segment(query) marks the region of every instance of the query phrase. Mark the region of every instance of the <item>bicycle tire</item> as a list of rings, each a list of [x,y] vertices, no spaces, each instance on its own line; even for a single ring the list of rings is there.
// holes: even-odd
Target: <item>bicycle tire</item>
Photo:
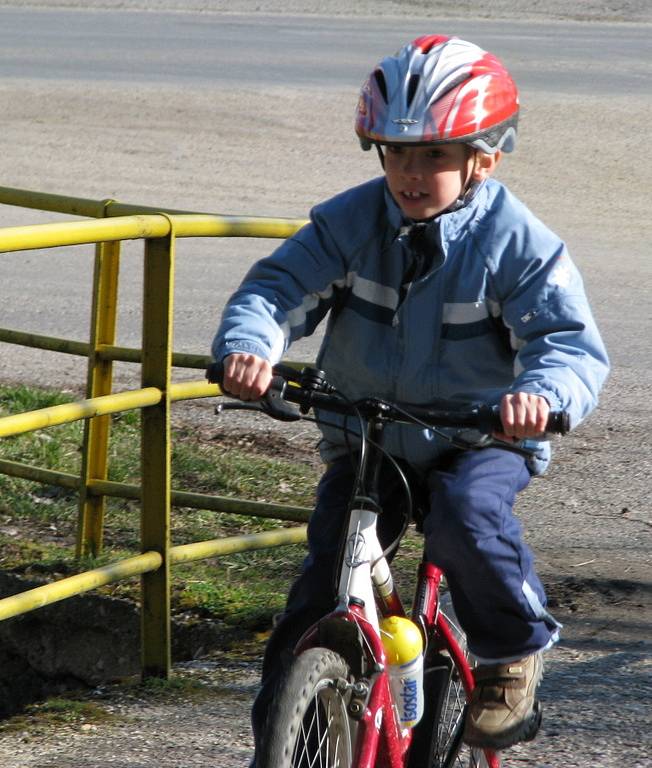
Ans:
[[[339,654],[324,648],[310,648],[294,659],[271,709],[266,729],[266,736],[257,765],[261,768],[306,768],[317,765],[321,768],[351,768],[355,723],[349,717],[347,710],[350,693],[351,674],[347,663]]]

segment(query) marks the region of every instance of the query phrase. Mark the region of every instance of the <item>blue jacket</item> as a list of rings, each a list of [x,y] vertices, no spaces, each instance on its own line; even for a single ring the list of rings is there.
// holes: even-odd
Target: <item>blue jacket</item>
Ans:
[[[499,182],[489,179],[464,208],[439,216],[423,230],[420,251],[426,255],[425,272],[411,280],[405,276],[415,256],[406,222],[381,177],[349,190],[313,208],[310,223],[283,243],[273,254],[254,265],[227,304],[212,349],[217,361],[233,352],[253,353],[276,363],[294,340],[311,334],[330,310],[330,316],[317,361],[331,382],[351,398],[373,395],[424,405],[438,397],[497,403],[505,392],[523,391],[543,395],[554,409],[568,409],[574,427],[596,406],[598,393],[608,371],[608,358],[588,305],[580,276],[563,243]],[[388,434],[388,450],[419,467],[428,468],[449,446],[429,430],[393,425]],[[323,427],[322,454],[327,461],[347,451],[342,431]],[[550,454],[547,444],[540,444],[540,461],[533,471],[542,471]]]

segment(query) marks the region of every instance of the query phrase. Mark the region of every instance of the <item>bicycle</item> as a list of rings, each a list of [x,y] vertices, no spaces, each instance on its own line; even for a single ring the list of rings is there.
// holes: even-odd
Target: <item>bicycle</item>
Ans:
[[[407,616],[376,533],[376,521],[380,511],[375,501],[385,425],[391,422],[412,423],[434,429],[445,427],[475,429],[487,436],[501,427],[497,411],[485,405],[460,410],[459,403],[440,401],[437,408],[400,404],[372,397],[352,403],[335,390],[315,368],[304,368],[302,372],[282,364],[275,366],[273,382],[264,398],[256,404],[228,402],[218,407],[218,412],[231,408],[258,410],[284,422],[305,418],[311,410],[356,418],[359,424],[358,475],[341,556],[337,607],[306,632],[295,649],[295,658],[271,709],[266,739],[258,764],[260,768],[446,768],[465,765],[474,768],[500,768],[499,754],[491,750],[468,749],[462,742],[466,706],[475,685],[463,633],[445,596],[439,593],[444,573],[424,558],[419,566],[411,616],[423,638],[423,714],[417,727],[407,727],[400,717],[406,713],[392,688],[391,674],[381,636],[380,622],[384,616]],[[554,412],[549,419],[548,431],[563,434],[569,429],[567,414]],[[222,364],[213,364],[206,373],[210,382],[221,384]],[[408,499],[411,492],[404,475]],[[531,738],[539,727],[536,721]]]

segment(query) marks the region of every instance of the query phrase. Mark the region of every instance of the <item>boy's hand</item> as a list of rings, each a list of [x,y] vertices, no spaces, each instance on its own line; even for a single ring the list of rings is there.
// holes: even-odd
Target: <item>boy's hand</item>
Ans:
[[[543,397],[537,395],[521,392],[504,394],[500,406],[500,414],[504,432],[493,434],[496,438],[509,441],[516,439],[533,438],[544,435],[550,408],[548,401]]]
[[[272,376],[272,366],[268,361],[253,354],[234,353],[224,358],[224,367],[223,390],[245,401],[258,400],[269,388]]]

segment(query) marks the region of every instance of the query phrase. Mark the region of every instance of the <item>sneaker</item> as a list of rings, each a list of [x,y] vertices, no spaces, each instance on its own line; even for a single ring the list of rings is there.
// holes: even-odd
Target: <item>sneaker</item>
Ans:
[[[496,750],[503,749],[519,742],[532,740],[538,731],[541,721],[541,707],[535,696],[536,689],[542,677],[543,665],[541,652],[516,661],[503,664],[478,666],[474,671],[475,687],[468,706],[465,725],[464,740],[469,746]]]

